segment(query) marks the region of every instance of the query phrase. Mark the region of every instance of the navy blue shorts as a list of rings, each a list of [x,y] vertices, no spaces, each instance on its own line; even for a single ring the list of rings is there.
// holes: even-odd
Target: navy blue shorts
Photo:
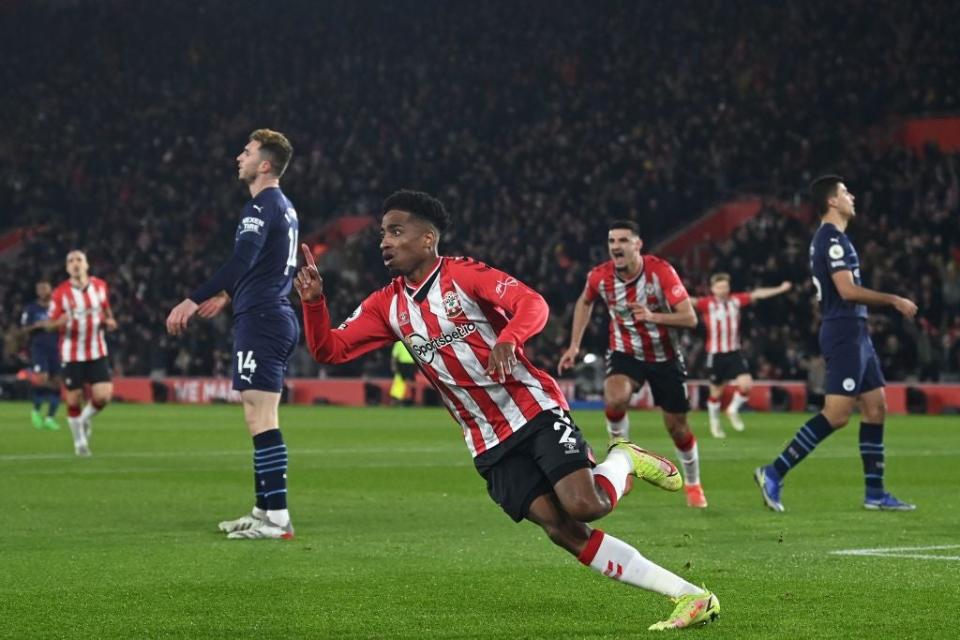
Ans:
[[[253,389],[278,393],[282,391],[284,374],[299,337],[299,325],[295,314],[291,308],[285,307],[276,311],[256,312],[245,314],[234,319],[233,389],[239,391]]]
[[[875,389],[884,387],[886,383],[880,365],[878,357],[866,326],[866,321],[859,321],[852,322],[840,321],[823,323],[820,332],[820,345],[826,364],[825,392],[829,395],[857,396]]]
[[[46,373],[52,376],[59,376],[61,372],[61,362],[57,349],[41,348],[31,348],[31,363],[33,372],[38,373]]]

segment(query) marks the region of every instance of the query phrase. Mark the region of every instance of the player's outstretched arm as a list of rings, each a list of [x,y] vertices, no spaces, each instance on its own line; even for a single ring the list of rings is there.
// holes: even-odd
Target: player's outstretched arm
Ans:
[[[575,303],[569,345],[562,355],[558,364],[558,375],[574,366],[579,353],[585,331],[593,311],[594,302],[588,299],[587,294],[586,287]]]
[[[751,301],[756,301],[771,298],[789,291],[792,287],[792,283],[788,281],[784,281],[778,287],[764,287],[758,288],[750,292]]]
[[[319,300],[323,294],[323,281],[311,251],[307,245],[303,242],[301,249],[305,259],[305,265],[299,270],[297,275],[294,280],[294,285],[302,301],[309,302]]]
[[[914,317],[918,309],[916,304],[910,300],[897,295],[880,292],[858,285],[854,281],[852,272],[848,270],[835,271],[831,276],[838,292],[844,301],[867,305],[884,306],[892,306],[905,317]]]

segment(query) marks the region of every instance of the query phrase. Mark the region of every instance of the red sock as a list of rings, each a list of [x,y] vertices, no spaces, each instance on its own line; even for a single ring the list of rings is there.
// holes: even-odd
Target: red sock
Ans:
[[[691,450],[696,443],[695,437],[692,431],[688,431],[685,436],[677,437],[673,436],[674,443],[677,449],[685,452]]]
[[[68,406],[67,410],[68,416],[72,418],[76,418],[80,416],[81,412],[81,408],[78,406]]]
[[[105,405],[106,407],[107,402],[102,402],[95,400],[91,400],[91,403],[92,407],[98,411],[102,410]]]
[[[618,422],[624,418],[626,412],[623,410],[617,410],[609,408],[605,408],[605,414],[607,419],[611,422]]]

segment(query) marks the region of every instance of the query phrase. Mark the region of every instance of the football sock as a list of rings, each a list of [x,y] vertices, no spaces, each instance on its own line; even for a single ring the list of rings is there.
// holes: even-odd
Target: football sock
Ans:
[[[735,413],[739,411],[742,406],[747,403],[748,398],[744,395],[738,390],[734,394],[730,404],[728,407],[727,411],[731,413]]]
[[[81,416],[80,415],[81,420],[88,420],[97,415],[102,410],[106,403],[94,401],[91,400],[83,409]]]
[[[681,462],[685,484],[700,484],[699,467],[699,459],[697,441],[692,431],[688,431],[686,436],[674,440],[678,457]]]
[[[715,399],[709,398],[707,404],[709,420],[713,422],[719,421],[720,417],[721,406],[721,402],[719,398]]]
[[[861,422],[859,433],[859,444],[863,467],[867,495],[879,497],[883,494],[884,486],[883,482],[884,464],[883,423],[873,423]]]
[[[39,387],[34,387],[31,393],[31,397],[33,402],[34,410],[39,412],[41,408],[43,402],[43,398],[46,390]]]
[[[594,529],[584,549],[578,558],[580,562],[612,579],[674,598],[701,593],[701,589],[645,558],[632,546],[598,529]]]
[[[605,410],[607,431],[610,437],[620,437],[629,439],[629,419],[625,411],[620,411],[607,408]]]
[[[60,403],[61,397],[59,391],[55,389],[48,390],[47,396],[49,404],[48,411],[48,416],[52,417],[56,415]]]
[[[259,475],[258,501],[258,507],[261,499],[260,492],[265,503],[268,517],[277,524],[284,527],[289,521],[289,516],[287,510],[287,475],[288,459],[287,448],[283,441],[280,429],[272,429],[253,436],[254,452],[254,472]]]
[[[86,437],[83,428],[83,421],[81,417],[81,409],[78,407],[68,406],[68,424],[72,434],[75,446],[78,445],[86,444]]]
[[[625,490],[628,476],[634,468],[628,453],[615,448],[608,453],[605,461],[593,469],[595,483],[609,496],[611,507],[615,507]]]
[[[801,427],[778,458],[773,462],[772,467],[776,474],[781,478],[813,451],[817,445],[834,432],[829,422],[822,413],[818,413]]]

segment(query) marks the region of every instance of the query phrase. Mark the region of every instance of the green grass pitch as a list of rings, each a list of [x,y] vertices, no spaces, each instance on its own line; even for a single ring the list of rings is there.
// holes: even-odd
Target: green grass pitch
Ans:
[[[298,537],[293,541],[229,541],[215,531],[218,520],[237,517],[252,506],[251,447],[238,406],[110,406],[95,422],[92,459],[75,459],[67,430],[40,433],[29,426],[27,404],[0,403],[0,638],[542,638],[549,639],[649,637],[646,627],[672,610],[667,599],[610,581],[579,565],[531,524],[515,524],[488,498],[454,423],[440,410],[282,407],[282,424],[290,452],[290,504]],[[709,438],[703,414],[694,414],[709,509],[687,509],[682,494],[666,494],[641,482],[599,526],[636,546],[647,557],[718,593],[723,611],[718,623],[689,633],[717,638],[928,638],[949,636],[960,597],[960,496],[960,420],[944,417],[893,417],[887,424],[887,485],[900,497],[920,504],[915,513],[866,512],[862,508],[862,480],[855,425],[834,436],[787,479],[784,515],[765,511],[751,477],[752,468],[774,456],[806,417],[780,414],[745,414],[748,430],[719,441]],[[633,412],[633,439],[664,454],[673,452],[657,413]],[[602,414],[584,411],[574,415],[590,440],[602,450]],[[876,556],[833,555],[835,550],[949,546]]]

